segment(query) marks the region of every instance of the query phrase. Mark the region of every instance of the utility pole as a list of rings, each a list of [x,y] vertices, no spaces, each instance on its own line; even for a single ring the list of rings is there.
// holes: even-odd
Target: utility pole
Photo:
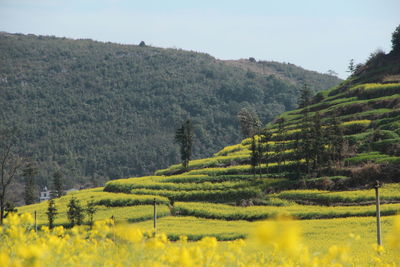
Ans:
[[[376,201],[376,209],[377,227],[377,242],[378,246],[382,246],[381,233],[380,213],[380,200],[379,189],[381,186],[378,180],[377,179],[375,187]]]
[[[154,213],[153,220],[154,230],[156,230],[157,219],[157,215],[156,211],[157,213],[156,202],[156,198],[154,198],[153,207],[154,205]]]
[[[37,232],[37,213],[35,209],[34,214],[34,224],[35,232]]]

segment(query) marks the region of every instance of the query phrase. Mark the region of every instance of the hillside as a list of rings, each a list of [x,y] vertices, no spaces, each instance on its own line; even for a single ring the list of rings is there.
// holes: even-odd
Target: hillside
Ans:
[[[390,239],[386,239],[392,227],[399,227],[393,216],[400,211],[400,119],[400,53],[373,54],[366,63],[357,67],[349,79],[330,89],[319,92],[312,98],[305,98],[303,89],[301,108],[283,113],[256,135],[235,145],[225,147],[211,157],[191,161],[187,170],[178,164],[156,171],[153,176],[135,177],[110,181],[103,187],[77,191],[55,200],[59,212],[55,221],[57,225],[70,226],[67,217],[67,205],[72,197],[84,204],[93,201],[97,208],[95,220],[112,218],[116,224],[129,223],[147,233],[152,230],[153,200],[157,202],[157,231],[165,232],[170,240],[183,240],[182,234],[190,240],[197,240],[210,235],[220,240],[232,240],[250,237],[252,228],[260,229],[263,224],[262,220],[284,215],[294,217],[296,224],[304,230],[306,242],[310,249],[306,254],[319,255],[326,252],[328,261],[349,263],[348,254],[351,248],[353,264],[361,266],[374,265],[378,262],[395,262],[399,255],[395,247],[389,245],[396,232],[392,232]],[[385,248],[382,254],[378,248],[372,251],[371,244],[376,242],[376,213],[374,184],[380,180],[381,216]],[[266,239],[277,235],[292,241],[294,230],[285,234],[285,219],[277,223],[271,222],[264,227]],[[18,208],[18,212],[37,213],[40,226],[47,223],[46,211],[48,202]]]
[[[351,233],[363,233],[362,242],[355,245],[360,255],[368,250],[374,239],[375,193],[373,188],[376,179],[381,181],[381,215],[385,217],[385,233],[391,223],[391,217],[400,211],[400,137],[400,97],[399,64],[400,54],[390,53],[372,57],[363,65],[358,67],[350,78],[339,85],[316,94],[304,107],[281,114],[254,138],[245,139],[241,143],[223,148],[212,157],[191,161],[186,171],[178,164],[156,171],[153,176],[137,177],[109,181],[102,187],[74,192],[55,201],[60,211],[55,223],[67,225],[66,206],[69,200],[74,197],[84,203],[92,199],[98,207],[97,219],[113,217],[117,223],[129,222],[145,229],[151,228],[152,204],[155,199],[158,205],[157,214],[159,218],[158,226],[174,241],[184,234],[193,241],[210,235],[224,241],[249,236],[248,225],[258,225],[258,221],[281,214],[293,216],[307,229],[308,238],[319,250],[335,242],[346,243]],[[45,210],[47,206],[46,202],[19,208],[19,212],[38,212],[39,224],[46,223]],[[256,151],[264,156],[258,161],[254,161]],[[389,248],[385,255],[390,259],[393,253]],[[319,244],[319,240],[326,240],[326,244]],[[343,225],[338,232],[335,226]],[[380,67],[373,67],[379,61]]]
[[[0,119],[2,127],[17,126],[21,134],[19,142],[24,155],[38,160],[41,172],[37,180],[41,186],[47,184],[54,171],[61,168],[67,178],[67,188],[77,183],[101,184],[107,180],[121,177],[145,175],[178,161],[178,148],[172,143],[175,129],[189,116],[195,124],[196,142],[194,148],[194,158],[208,157],[219,148],[240,141],[240,133],[236,115],[241,108],[246,107],[256,110],[262,121],[266,123],[282,112],[296,108],[299,89],[306,83],[314,91],[328,88],[341,82],[336,77],[305,70],[290,64],[261,62],[236,65],[229,62],[218,60],[206,54],[173,49],[164,49],[146,46],[127,45],[41,36],[0,33],[0,104],[2,108]],[[262,74],[259,70],[260,66],[270,64],[269,71]]]

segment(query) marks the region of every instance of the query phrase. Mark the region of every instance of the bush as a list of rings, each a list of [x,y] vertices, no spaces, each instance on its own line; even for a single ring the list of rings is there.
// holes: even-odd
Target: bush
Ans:
[[[369,162],[360,166],[352,168],[351,171],[351,177],[348,181],[349,185],[354,187],[359,186],[364,186],[366,185],[375,183],[375,181],[380,179],[382,177],[381,172],[381,166],[378,164]]]

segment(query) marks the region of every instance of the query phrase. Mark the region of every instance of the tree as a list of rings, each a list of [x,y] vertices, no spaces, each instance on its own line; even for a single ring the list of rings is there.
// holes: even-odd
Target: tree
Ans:
[[[23,170],[22,175],[25,179],[25,189],[24,196],[25,204],[27,205],[35,203],[36,198],[35,185],[35,175],[36,177],[39,171],[37,167],[34,163],[30,162],[29,162]]]
[[[144,41],[142,41],[139,43],[139,47],[145,47],[146,45]]]
[[[334,162],[338,162],[340,163],[343,157],[342,153],[345,140],[344,140],[342,127],[340,127],[340,122],[337,117],[338,116],[333,115],[328,121],[328,124],[325,130],[326,140],[327,138],[328,150],[328,156],[330,161]]]
[[[23,162],[22,158],[17,155],[16,149],[17,145],[16,130],[14,129],[0,129],[0,179],[0,225],[4,224],[3,223],[3,219],[5,215],[6,201],[6,196],[8,188],[10,185],[19,174],[23,166]]]
[[[94,216],[97,210],[95,206],[96,204],[93,199],[93,197],[91,197],[91,199],[87,204],[86,209],[86,213],[88,216],[90,228],[91,227],[93,226]]]
[[[313,168],[314,170],[318,170],[320,168],[324,161],[325,151],[325,146],[324,148],[325,143],[323,130],[321,122],[321,118],[319,112],[316,112],[313,118],[312,123],[313,124],[311,128],[311,149],[313,164]]]
[[[350,73],[350,75],[353,75],[355,71],[356,65],[355,67],[354,59],[351,59],[349,63],[348,70],[346,71]]]
[[[179,144],[180,146],[181,157],[183,168],[186,169],[188,168],[189,162],[191,158],[193,142],[193,127],[190,118],[183,123],[181,127],[177,129],[175,136],[175,142]]]
[[[72,197],[69,202],[68,207],[67,213],[68,219],[70,223],[71,227],[75,225],[81,225],[84,219],[84,217],[83,208],[82,208],[79,200],[78,200],[74,197]]]
[[[285,150],[285,146],[284,127],[285,119],[283,118],[278,118],[276,121],[277,124],[278,122],[277,141],[274,147],[275,149],[275,153],[277,158],[277,162],[280,170],[281,167],[282,161],[285,166],[285,156],[284,154]]]
[[[299,133],[298,138],[299,140],[297,145],[298,149],[297,153],[299,158],[304,159],[306,166],[306,170],[308,175],[310,174],[311,168],[311,163],[313,158],[312,141],[312,127],[310,121],[308,110],[309,109],[305,109],[305,112],[301,114],[303,115],[301,121],[300,125],[301,129]]]
[[[64,194],[63,187],[63,175],[61,171],[59,170],[53,174],[53,179],[54,191],[53,196],[54,198],[58,198],[62,196]]]
[[[310,105],[312,97],[312,93],[310,89],[307,85],[308,84],[304,84],[300,91],[300,96],[298,100],[298,104],[299,108],[303,108],[309,105]]]
[[[250,158],[250,164],[252,168],[253,175],[255,176],[256,174],[256,168],[258,165],[259,160],[260,156],[258,150],[258,142],[256,139],[256,135],[252,136],[252,140],[250,148],[251,153]]]
[[[48,208],[46,213],[48,217],[49,228],[51,229],[55,226],[54,225],[55,218],[57,214],[57,210],[54,199],[50,199],[48,203]]]
[[[338,75],[338,73],[330,69],[330,70],[327,71],[327,74],[331,76],[337,77]]]
[[[253,111],[246,108],[243,108],[238,112],[237,117],[239,121],[242,133],[245,138],[248,138],[253,136],[259,132],[261,127],[261,122],[256,112]]]
[[[392,35],[392,53],[396,54],[400,53],[400,25],[398,25]]]

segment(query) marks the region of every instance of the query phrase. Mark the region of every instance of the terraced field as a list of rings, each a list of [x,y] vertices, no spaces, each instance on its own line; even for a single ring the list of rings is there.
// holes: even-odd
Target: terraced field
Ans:
[[[152,228],[153,200],[157,202],[158,230],[166,233],[171,240],[177,240],[181,235],[185,235],[191,240],[198,240],[205,236],[214,236],[220,240],[229,240],[247,237],[256,226],[263,220],[283,215],[294,217],[303,228],[307,242],[312,249],[321,249],[321,239],[325,250],[332,244],[354,242],[354,247],[361,255],[374,241],[375,191],[370,185],[370,181],[357,181],[361,186],[348,189],[353,181],[349,169],[360,166],[365,163],[396,164],[400,162],[399,152],[400,128],[400,83],[382,84],[373,83],[349,86],[345,84],[322,93],[320,102],[308,106],[309,116],[320,113],[323,126],[329,121],[328,116],[334,114],[340,122],[339,127],[343,130],[344,138],[355,150],[344,159],[339,173],[322,172],[319,177],[296,179],[294,173],[305,160],[296,160],[296,134],[301,131],[301,109],[282,114],[284,130],[280,129],[278,123],[271,123],[265,127],[273,134],[267,144],[271,150],[267,152],[268,162],[263,162],[254,174],[254,169],[251,165],[251,138],[245,139],[239,144],[226,147],[215,153],[213,157],[191,161],[187,170],[183,169],[181,163],[156,172],[153,176],[120,179],[107,182],[104,187],[75,192],[55,200],[58,213],[55,224],[67,225],[66,211],[68,201],[74,196],[84,205],[93,198],[97,206],[96,220],[113,217],[117,223],[133,223],[140,228],[147,229]],[[391,226],[392,215],[400,212],[400,184],[391,177],[382,177],[386,182],[381,189],[381,214],[383,218],[383,233],[387,232]],[[46,214],[47,202],[18,208],[18,212],[38,213],[38,224],[46,224],[47,220]],[[353,236],[361,236],[359,241],[351,241]],[[278,152],[274,151],[276,147],[283,148]],[[318,188],[325,185],[324,190]]]

